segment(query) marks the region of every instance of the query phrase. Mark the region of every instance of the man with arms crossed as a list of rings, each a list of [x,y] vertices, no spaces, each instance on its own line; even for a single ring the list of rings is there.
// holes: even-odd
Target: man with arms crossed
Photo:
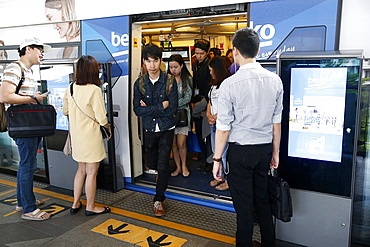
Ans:
[[[245,28],[237,31],[232,42],[234,59],[240,68],[235,74],[228,78],[221,84],[218,105],[218,115],[216,123],[217,127],[215,145],[213,173],[214,179],[221,180],[222,168],[221,159],[225,144],[229,141],[228,159],[230,172],[228,178],[233,203],[237,216],[236,246],[252,247],[253,221],[253,208],[255,208],[260,226],[262,247],[275,247],[275,234],[268,194],[268,172],[270,168],[276,169],[279,164],[279,154],[283,89],[281,79],[275,74],[263,68],[256,60],[260,42],[258,34],[252,28]]]
[[[144,64],[146,67],[147,73],[143,75],[143,79],[138,78],[134,85],[134,97],[133,101],[134,111],[137,116],[142,117],[142,125],[144,129],[144,140],[146,159],[146,165],[151,169],[158,171],[157,183],[156,188],[156,193],[154,197],[154,214],[159,217],[165,215],[165,209],[163,203],[165,199],[165,190],[167,189],[170,175],[169,166],[170,152],[172,148],[175,127],[177,120],[176,116],[178,108],[178,92],[176,80],[172,77],[171,81],[172,86],[167,86],[168,75],[159,69],[162,61],[162,51],[157,45],[149,45],[143,49],[142,55]]]

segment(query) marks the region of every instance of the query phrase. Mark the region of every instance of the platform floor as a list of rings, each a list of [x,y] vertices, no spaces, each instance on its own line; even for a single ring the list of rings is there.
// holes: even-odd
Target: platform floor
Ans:
[[[70,215],[69,210],[73,199],[72,191],[60,189],[38,182],[34,182],[34,189],[37,199],[45,199],[45,204],[39,207],[53,214],[50,220],[37,222],[22,220],[21,213],[15,211],[16,202],[15,177],[0,173],[0,212],[1,216],[0,227],[0,246],[8,246],[12,247],[23,246],[130,246],[163,246],[220,247],[234,246],[236,225],[235,213],[210,208],[168,199],[165,202],[167,213],[164,217],[158,218],[153,215],[152,200],[152,195],[132,191],[124,189],[116,193],[98,189],[96,201],[102,205],[109,205],[113,211],[108,214],[86,217],[83,209],[75,215]],[[259,246],[260,237],[259,228],[256,223],[254,234],[255,245]],[[278,247],[296,247],[297,245],[280,241],[276,241]],[[84,196],[82,202],[86,203]]]

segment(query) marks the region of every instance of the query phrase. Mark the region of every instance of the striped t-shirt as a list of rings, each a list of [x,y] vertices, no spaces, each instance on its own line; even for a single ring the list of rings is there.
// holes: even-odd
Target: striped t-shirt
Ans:
[[[37,84],[35,80],[34,79],[33,74],[31,69],[27,69],[22,62],[19,61],[20,65],[21,65],[24,72],[24,75],[25,79],[22,84],[22,85],[18,94],[23,95],[34,95],[35,92],[37,88]],[[17,63],[13,62],[12,62],[5,68],[3,73],[2,84],[5,81],[9,82],[15,85],[17,87],[21,78],[21,68]]]

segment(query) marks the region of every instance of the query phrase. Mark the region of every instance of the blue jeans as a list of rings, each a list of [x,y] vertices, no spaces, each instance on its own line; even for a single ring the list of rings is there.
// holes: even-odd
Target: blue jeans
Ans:
[[[35,204],[36,200],[35,196],[33,192],[33,175],[36,170],[37,166],[37,151],[42,137],[34,137],[32,138],[16,138],[15,141],[18,147],[20,159],[17,175],[17,196],[18,206],[22,206],[25,213],[31,212],[35,210],[36,206]]]
[[[224,178],[225,176],[226,165],[227,159],[227,153],[228,147],[229,145],[227,141],[226,143],[221,159],[222,157],[223,173]],[[214,153],[215,146],[215,142],[216,126],[214,125],[212,125],[210,126],[211,138],[212,152]]]

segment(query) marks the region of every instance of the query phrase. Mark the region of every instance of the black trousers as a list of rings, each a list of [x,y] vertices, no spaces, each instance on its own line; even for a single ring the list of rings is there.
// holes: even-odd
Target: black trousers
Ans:
[[[208,154],[207,148],[207,139],[205,143],[202,137],[203,133],[202,132],[202,127],[203,117],[197,118],[194,117],[193,120],[195,124],[195,127],[197,139],[201,150],[201,158],[203,162],[206,162],[206,160],[211,153]],[[209,147],[210,145],[210,143],[208,143]]]
[[[173,142],[174,133],[174,129],[160,132],[150,132],[144,131],[144,141],[146,157],[146,165],[151,169],[157,170],[158,174],[158,178],[156,188],[156,194],[153,201],[159,201],[163,202],[165,199],[165,192],[168,186],[169,178],[170,174],[169,169],[169,164],[170,152],[172,148]]]
[[[272,144],[248,145],[238,145],[230,143],[228,151],[228,159],[230,170],[228,177],[228,181],[229,185],[234,207],[236,211],[237,219],[236,246],[245,247],[253,247],[252,238],[254,222],[253,217],[253,209],[255,209],[259,221],[261,236],[261,247],[275,247],[275,231],[268,196],[268,174],[272,153]]]

